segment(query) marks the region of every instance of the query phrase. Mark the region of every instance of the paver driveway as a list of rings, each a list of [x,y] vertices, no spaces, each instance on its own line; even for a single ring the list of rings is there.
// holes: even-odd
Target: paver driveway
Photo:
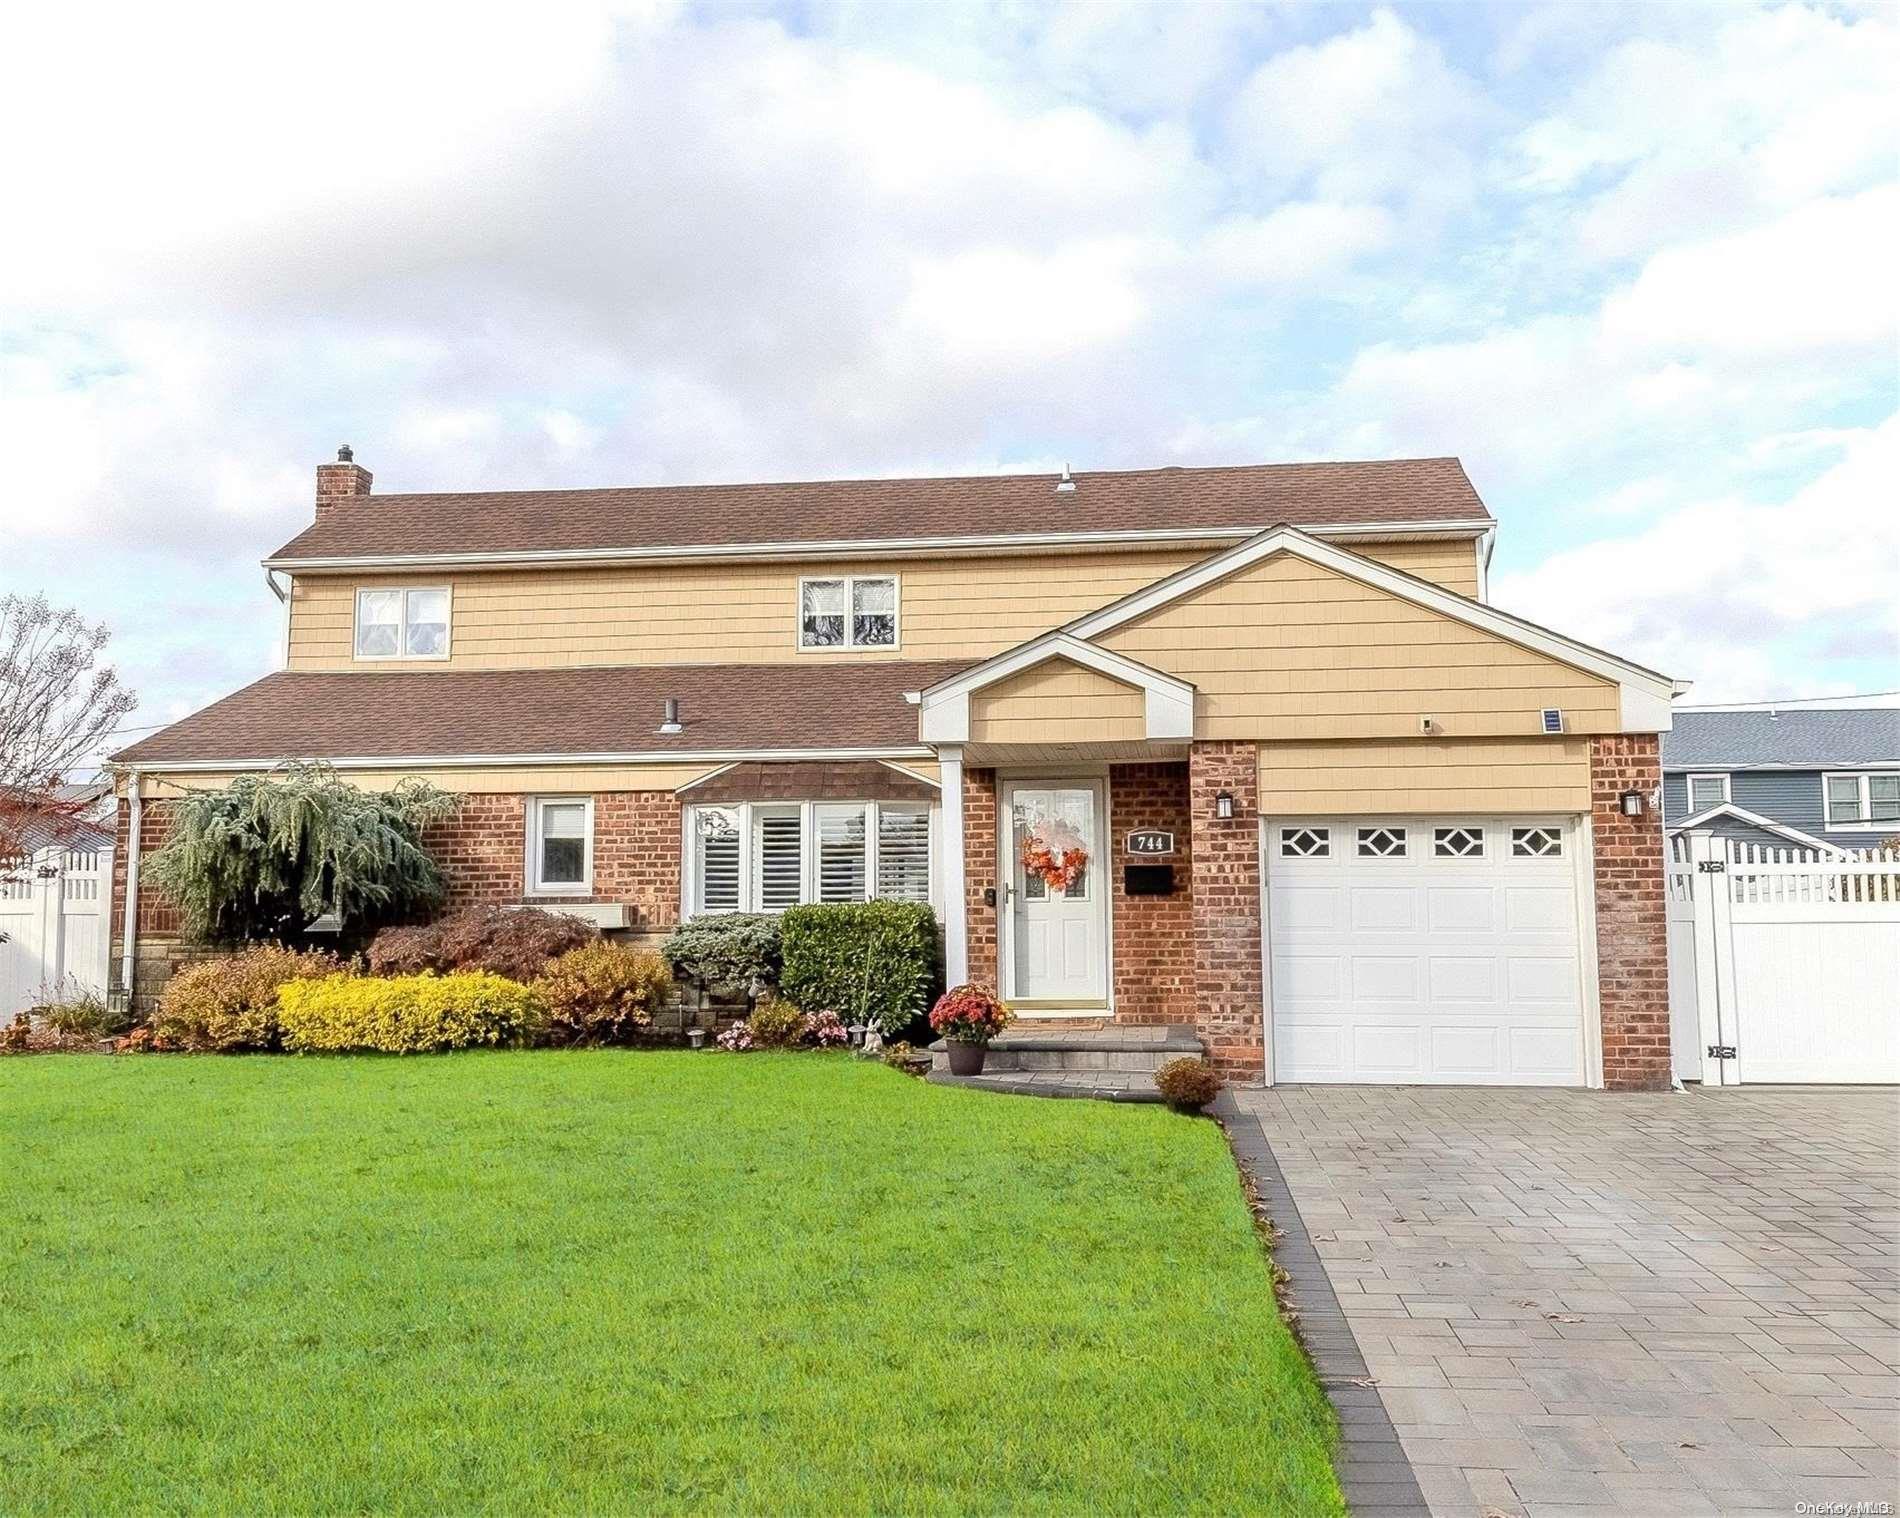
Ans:
[[[1754,1089],[1648,1095],[1455,1088],[1289,1087],[1238,1095],[1267,1136],[1433,1513],[1794,1513],[1797,1504],[1895,1503],[1900,1491],[1900,1095],[1865,1089]]]

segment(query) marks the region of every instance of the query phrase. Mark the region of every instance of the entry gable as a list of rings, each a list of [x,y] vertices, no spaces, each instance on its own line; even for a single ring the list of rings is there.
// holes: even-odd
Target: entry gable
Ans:
[[[921,736],[927,743],[958,744],[976,741],[1065,741],[1065,737],[1180,742],[1193,737],[1194,688],[1191,682],[1059,631],[1018,646],[925,690],[919,698]]]
[[[1068,624],[1063,632],[1193,681],[1203,696],[1198,737],[1209,738],[1397,737],[1420,734],[1423,718],[1452,737],[1543,733],[1542,710],[1559,708],[1565,732],[1659,731],[1668,729],[1674,684],[1665,676],[1287,527],[1278,527]]]

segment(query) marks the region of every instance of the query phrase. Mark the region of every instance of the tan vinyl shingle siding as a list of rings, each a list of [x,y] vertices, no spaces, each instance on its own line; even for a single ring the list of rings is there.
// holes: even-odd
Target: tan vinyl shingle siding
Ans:
[[[1141,740],[1145,734],[1145,699],[1141,691],[1066,660],[1051,660],[977,693],[972,699],[971,740],[980,743],[1068,743]]]
[[[1204,549],[1034,556],[996,556],[824,565],[676,565],[612,569],[565,569],[392,576],[299,575],[293,584],[288,668],[302,672],[352,669],[355,596],[360,587],[435,584],[452,585],[451,655],[432,666],[469,669],[710,662],[850,661],[893,657],[883,650],[803,651],[797,647],[799,580],[831,574],[896,574],[900,582],[900,645],[894,657],[916,660],[988,657],[1203,559]],[[1476,560],[1472,541],[1369,545],[1366,555],[1466,594],[1476,592]]]
[[[1261,744],[1259,752],[1260,808],[1266,816],[1370,815],[1484,813],[1557,813],[1587,810],[1590,804],[1588,739],[1567,737],[1474,739],[1451,741],[1421,739],[1372,742],[1350,740],[1292,741]]]
[[[1620,717],[1619,690],[1610,682],[1295,556],[1281,554],[1096,639],[1101,645],[1190,681],[1198,687],[1196,734],[1201,739],[1394,738],[1418,736],[1421,715],[1435,718],[1446,738],[1539,734],[1543,707],[1563,708],[1569,732],[1616,732]]]

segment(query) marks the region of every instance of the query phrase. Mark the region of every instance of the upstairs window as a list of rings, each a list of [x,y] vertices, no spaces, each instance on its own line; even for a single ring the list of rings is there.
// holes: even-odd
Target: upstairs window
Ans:
[[[395,589],[359,589],[356,600],[355,653],[360,659],[443,658],[449,654],[450,592],[445,586]]]
[[[806,579],[800,582],[800,647],[809,650],[861,648],[896,648],[898,641],[897,616],[897,580],[893,575]]]
[[[1824,778],[1825,822],[1826,827],[1889,827],[1900,822],[1900,772],[1877,773],[1829,774]]]
[[[1728,802],[1730,798],[1729,776],[1724,773],[1692,774],[1687,777],[1687,789],[1689,812],[1693,816]]]

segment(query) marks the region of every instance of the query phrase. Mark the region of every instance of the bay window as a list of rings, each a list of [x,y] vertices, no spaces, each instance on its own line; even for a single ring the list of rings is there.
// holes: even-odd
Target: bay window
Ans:
[[[732,911],[777,912],[794,905],[885,899],[930,902],[932,887],[932,821],[930,808],[920,803],[876,802],[742,802],[687,808],[684,831],[687,916]]]

